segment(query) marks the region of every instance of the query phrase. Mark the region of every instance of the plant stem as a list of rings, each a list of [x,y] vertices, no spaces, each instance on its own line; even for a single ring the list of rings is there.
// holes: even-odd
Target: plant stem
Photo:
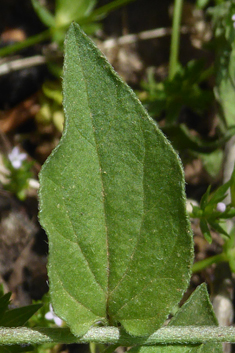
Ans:
[[[180,30],[181,16],[182,12],[183,0],[175,0],[174,4],[173,23],[172,28],[171,45],[170,50],[169,71],[169,79],[172,80],[177,70],[178,60],[179,49],[180,35]]]
[[[76,337],[72,335],[68,328],[36,328],[32,329],[24,327],[14,328],[0,328],[0,345],[25,344],[62,343],[86,343],[93,342],[98,343],[117,344],[121,346],[168,344],[199,344],[207,342],[228,342],[235,343],[235,327],[199,326],[183,326],[179,327],[175,326],[164,326],[148,337],[133,337],[115,327],[91,328],[86,334],[81,337]]]
[[[197,262],[193,265],[192,270],[193,274],[194,273],[201,271],[209,266],[210,266],[215,263],[219,263],[224,261],[228,261],[227,255],[225,253],[221,253],[221,254],[213,256]]]
[[[22,42],[20,42],[4,47],[0,49],[0,57],[2,57],[16,52],[43,41],[49,39],[51,35],[51,31],[49,29],[39,34],[32,36],[28,38]]]

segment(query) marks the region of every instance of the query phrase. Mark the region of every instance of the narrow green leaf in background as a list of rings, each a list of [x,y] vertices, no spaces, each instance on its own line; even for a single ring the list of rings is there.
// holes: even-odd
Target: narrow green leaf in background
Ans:
[[[51,13],[46,7],[43,3],[38,0],[31,0],[31,3],[35,11],[40,19],[46,26],[51,27],[55,27],[55,19],[53,15]]]
[[[1,319],[1,318],[8,309],[8,306],[10,303],[11,292],[9,292],[5,294],[0,297],[0,321]]]
[[[235,112],[234,105],[234,96],[235,98],[234,85],[235,53],[235,49],[234,44],[230,52],[224,48],[223,53],[221,53],[220,61],[221,61],[220,65],[217,71],[217,88],[219,97],[219,101],[222,107],[225,120],[228,127],[234,126],[235,122],[234,116]]]
[[[224,129],[227,130],[227,128],[235,125],[235,111],[234,107],[235,89],[235,70],[235,44],[234,46],[235,35],[234,26],[232,18],[235,10],[235,5],[234,1],[218,1],[216,6],[208,8],[208,14],[212,14],[212,24],[214,28],[215,41],[214,45],[216,57],[215,58],[215,67],[216,81],[215,94],[217,99],[221,106],[222,110],[220,116],[224,126]]]
[[[66,321],[75,335],[82,335],[95,323],[100,322],[106,325],[122,324],[126,331],[133,335],[148,335],[161,326],[173,307],[178,303],[188,284],[193,253],[191,231],[185,208],[184,180],[182,168],[178,157],[169,143],[146,112],[130,88],[119,78],[110,65],[93,43],[80,29],[78,25],[72,23],[66,41],[63,88],[64,92],[64,106],[66,118],[64,133],[59,145],[50,156],[42,169],[40,177],[41,186],[40,195],[40,221],[49,236],[49,268],[50,290],[53,306],[56,314]]]
[[[15,353],[30,352],[28,351],[33,352],[35,349],[35,347],[31,345],[19,346],[21,345],[13,345],[9,346],[0,346],[0,353]]]
[[[231,176],[230,183],[230,187],[231,199],[231,203],[234,208],[235,206],[235,165],[233,171],[233,172]]]
[[[5,311],[5,312],[0,319],[0,327],[14,327],[21,326],[25,324],[42,306],[42,304],[33,304],[31,305],[30,305]]]
[[[169,326],[219,326],[213,310],[208,294],[206,287],[206,284],[201,284],[193,293],[188,300],[170,321]],[[210,343],[196,345],[177,345],[160,346],[146,347],[137,347],[133,348],[128,352],[133,353],[210,353],[222,353],[222,347],[221,343]]]

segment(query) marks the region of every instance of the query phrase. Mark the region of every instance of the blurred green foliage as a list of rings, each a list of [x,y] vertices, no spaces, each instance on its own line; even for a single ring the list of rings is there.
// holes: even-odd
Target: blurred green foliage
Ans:
[[[214,2],[214,7],[208,0],[197,0],[197,6],[203,8],[211,22],[213,30],[214,36],[210,43],[207,43],[207,48],[213,51],[215,55],[215,59],[211,66],[207,67],[203,60],[193,60],[188,62],[184,68],[178,61],[178,68],[175,74],[172,78],[168,77],[163,82],[156,82],[153,69],[148,69],[147,81],[142,84],[143,91],[139,93],[139,97],[142,101],[152,116],[158,121],[162,121],[161,126],[162,130],[169,138],[176,150],[184,157],[185,151],[187,151],[187,157],[196,158],[201,158],[204,166],[207,171],[213,178],[217,176],[222,165],[224,155],[223,150],[224,144],[235,134],[235,108],[234,104],[235,98],[235,31],[233,17],[235,13],[235,1],[223,1],[218,0]],[[188,115],[193,114],[198,119],[205,120],[216,106],[217,108],[216,115],[219,119],[217,123],[216,131],[213,137],[209,137],[201,134],[193,129],[188,122],[182,121],[182,113],[186,108]],[[215,85],[208,84],[208,79],[211,82],[215,81]],[[179,0],[175,0],[175,7],[178,1]]]
[[[0,56],[8,55],[43,41],[50,40],[57,43],[62,50],[62,48],[66,32],[71,22],[75,21],[80,24],[80,25],[87,34],[94,34],[95,31],[101,27],[100,21],[111,12],[126,4],[135,0],[115,0],[110,2],[103,6],[96,8],[98,1],[96,0],[55,0],[54,5],[54,14],[49,10],[46,5],[42,4],[39,0],[31,0],[34,9],[41,21],[48,29],[41,33],[26,39],[25,41],[13,44],[9,46],[0,49]]]
[[[52,122],[58,130],[58,131],[62,132],[64,123],[64,113],[62,107],[62,90],[61,83],[58,79],[57,81],[46,81],[42,86],[42,92],[40,96],[40,111],[36,114],[36,118],[37,122],[44,124],[49,124]]]
[[[182,107],[187,106],[194,112],[199,115],[202,115],[206,109],[209,109],[214,97],[213,93],[208,89],[201,89],[200,84],[208,78],[213,73],[213,68],[205,69],[203,60],[194,60],[189,62],[185,67],[180,66],[175,76],[170,80],[168,77],[164,82],[155,82],[153,70],[148,70],[148,81],[142,85],[145,91],[145,95],[140,96],[143,102],[152,116],[157,118],[164,114],[165,124],[167,126],[177,123]]]

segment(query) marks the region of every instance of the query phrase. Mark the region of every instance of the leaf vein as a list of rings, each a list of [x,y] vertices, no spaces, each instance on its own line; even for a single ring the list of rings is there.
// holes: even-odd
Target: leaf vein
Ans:
[[[138,293],[132,297],[121,307],[117,310],[116,314],[117,316],[117,313],[121,310],[127,305],[142,292],[152,284],[153,282],[158,281],[169,280],[174,282],[176,280],[173,278],[166,278],[162,277],[164,278],[155,278],[149,282],[149,283],[145,285],[147,286],[142,287],[141,290],[138,290]]]
[[[103,205],[104,209],[104,217],[106,233],[107,254],[107,266],[108,288],[109,286],[109,266],[110,268],[109,261],[109,246],[108,235],[107,218],[105,208],[105,200],[104,183],[102,175],[102,167],[98,149],[98,145],[96,135],[92,113],[92,110],[89,103],[88,83],[84,71],[80,56],[78,56],[80,62],[80,66],[82,70],[86,89],[87,101],[88,108],[90,113],[91,122],[94,136],[96,153],[97,153],[97,157],[100,168],[99,167],[100,173],[100,177],[102,188]],[[108,317],[108,308],[109,296],[108,291],[107,289],[106,308],[106,314]]]
[[[98,316],[97,314],[93,312],[90,308],[87,307],[71,294],[67,288],[65,287],[64,283],[61,279],[57,269],[55,265],[54,270],[57,273],[58,279],[62,287],[67,294],[76,302],[82,306],[90,312],[96,316]]]
[[[73,120],[74,127],[75,125],[76,130],[81,137],[86,141],[94,148],[95,146],[89,139],[82,134],[80,130],[79,130]]]
[[[93,276],[95,280],[99,286],[102,290],[104,293],[104,290],[101,285],[98,281],[95,275],[90,266],[90,264],[82,249],[81,245],[79,243],[77,235],[75,231],[74,226],[71,219],[70,214],[68,210],[64,200],[63,201],[64,205],[67,210],[67,215],[72,228],[77,240],[77,244],[84,258],[87,263],[88,268]]]
[[[116,285],[112,290],[110,293],[110,295],[115,291],[124,279],[126,277],[127,273],[130,268],[132,260],[137,249],[139,240],[141,235],[141,231],[144,219],[145,214],[144,211],[142,217],[141,221],[139,233],[137,237],[136,246],[134,248],[132,253],[130,257],[130,260],[125,271],[120,279]],[[144,148],[144,154],[143,161],[145,158],[146,148],[145,150]]]
[[[82,255],[83,255],[85,262],[86,260],[88,270],[90,271],[94,278],[96,282],[103,292],[105,292],[101,285],[97,279],[95,275],[90,266],[90,264],[87,258],[82,250],[82,248],[80,244],[79,243],[77,235],[75,230],[74,227],[73,223],[70,216],[69,211],[66,204],[64,199],[62,197],[61,199],[64,206],[64,209],[68,212],[65,212],[66,215],[68,219],[71,226],[73,232],[76,237],[77,241],[75,242],[69,239],[64,237],[58,230],[57,232],[62,235],[61,236],[67,240],[68,240],[73,243],[77,244],[80,250]],[[54,182],[51,178],[47,178],[50,180],[53,182]],[[55,184],[59,186],[59,185],[55,183]],[[62,191],[63,193],[63,188]]]

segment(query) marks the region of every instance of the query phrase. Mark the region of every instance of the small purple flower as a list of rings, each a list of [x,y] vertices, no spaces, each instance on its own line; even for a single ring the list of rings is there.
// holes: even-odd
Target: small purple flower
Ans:
[[[225,212],[226,208],[226,206],[223,202],[219,202],[217,205],[216,210],[217,208],[217,211],[222,213]]]
[[[18,147],[14,147],[10,153],[8,154],[8,158],[10,161],[14,169],[19,169],[22,165],[22,161],[23,161],[27,158],[27,154],[25,153],[21,153]]]
[[[57,326],[62,326],[63,321],[57,316],[56,316],[54,312],[51,304],[49,305],[50,311],[46,313],[45,318],[48,320],[53,320]]]

